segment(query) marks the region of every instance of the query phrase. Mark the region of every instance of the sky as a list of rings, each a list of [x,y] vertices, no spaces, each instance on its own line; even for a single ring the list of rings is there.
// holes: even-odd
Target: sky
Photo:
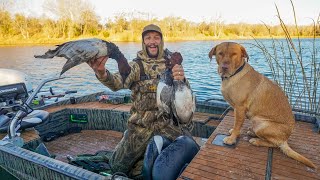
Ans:
[[[294,16],[290,0],[196,0],[192,1],[188,0],[112,0],[88,0],[93,6],[97,14],[103,21],[120,13],[137,11],[151,14],[159,19],[170,16],[180,17],[188,21],[197,22],[216,20],[218,19],[227,24],[240,22],[254,24],[259,23],[274,24],[278,24],[277,13],[275,5],[277,5],[282,18],[286,24],[294,24]],[[313,23],[311,19],[317,20],[320,12],[320,0],[293,0],[295,10],[298,23],[298,25],[304,25]],[[27,8],[23,8],[26,14],[35,15],[40,14],[44,11],[41,6],[44,0],[28,0]]]

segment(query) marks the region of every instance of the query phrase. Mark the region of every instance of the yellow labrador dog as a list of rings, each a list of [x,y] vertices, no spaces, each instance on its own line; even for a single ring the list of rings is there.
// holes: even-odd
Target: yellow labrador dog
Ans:
[[[231,145],[235,143],[237,138],[240,134],[240,130],[246,117],[251,120],[253,125],[248,134],[254,137],[248,141],[252,144],[257,146],[278,147],[288,156],[296,160],[301,162],[310,167],[315,168],[315,165],[309,160],[296,152],[290,148],[287,142],[295,126],[295,122],[291,107],[284,93],[280,87],[256,71],[246,62],[249,58],[244,47],[239,44],[232,42],[224,42],[214,47],[209,53],[210,60],[215,55],[218,66],[218,72],[222,79],[221,91],[226,101],[234,108],[235,114],[235,120],[233,128],[229,131],[230,135],[223,140],[225,144]]]

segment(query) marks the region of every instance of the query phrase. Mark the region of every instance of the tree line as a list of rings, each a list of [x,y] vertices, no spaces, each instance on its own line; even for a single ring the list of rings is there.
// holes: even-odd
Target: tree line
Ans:
[[[12,14],[4,4],[0,5],[0,44],[13,44],[21,42],[30,43],[53,43],[66,40],[89,37],[97,37],[112,41],[141,41],[141,32],[144,26],[151,23],[159,25],[163,31],[164,38],[169,41],[182,40],[203,40],[226,39],[253,38],[284,37],[285,35],[280,25],[269,26],[264,24],[248,24],[244,23],[232,24],[227,24],[219,17],[210,21],[205,21],[198,23],[189,21],[180,17],[166,17],[160,20],[147,13],[138,12],[128,13],[122,13],[106,20],[102,24],[99,16],[95,12],[93,7],[89,4],[82,0],[66,1],[56,1],[46,1],[45,10],[51,13],[51,17],[46,16],[36,17],[29,17],[22,14]],[[309,37],[320,37],[320,23],[318,18],[313,24],[301,26],[291,25],[286,26],[287,30],[292,36]]]

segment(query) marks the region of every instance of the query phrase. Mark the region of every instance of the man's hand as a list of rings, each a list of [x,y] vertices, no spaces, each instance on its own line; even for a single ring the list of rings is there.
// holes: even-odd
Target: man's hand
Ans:
[[[102,79],[106,79],[107,77],[107,75],[105,65],[108,59],[108,56],[103,56],[105,57],[101,57],[95,60],[91,60],[86,63],[93,69],[93,70],[97,76],[98,78]]]
[[[183,81],[185,79],[184,72],[182,65],[180,65],[176,64],[172,69],[172,72],[174,80],[181,80]]]
[[[171,69],[172,67],[172,73],[174,80],[183,80],[185,79],[184,72],[183,68],[181,64],[183,60],[182,56],[179,52],[175,52],[171,54],[171,58],[166,61],[166,66]]]

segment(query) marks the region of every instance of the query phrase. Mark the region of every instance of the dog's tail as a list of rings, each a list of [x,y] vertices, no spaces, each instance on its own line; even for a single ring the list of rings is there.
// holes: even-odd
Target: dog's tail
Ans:
[[[312,168],[316,169],[316,166],[308,159],[296,152],[292,149],[289,146],[287,142],[282,143],[279,147],[283,152],[283,153],[292,158]]]

